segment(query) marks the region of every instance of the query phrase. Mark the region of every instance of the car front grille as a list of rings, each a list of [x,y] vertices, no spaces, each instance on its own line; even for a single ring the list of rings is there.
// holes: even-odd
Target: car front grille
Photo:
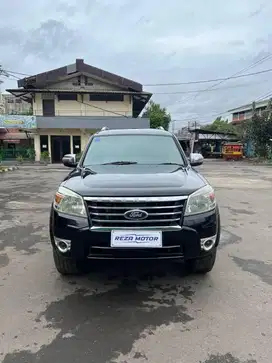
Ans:
[[[153,228],[174,227],[180,226],[184,207],[187,197],[178,196],[176,197],[129,197],[111,198],[103,197],[99,198],[95,197],[88,197],[84,198],[87,205],[92,225],[92,228],[125,229]],[[137,220],[126,219],[124,213],[132,210],[141,210],[148,213],[147,219]]]

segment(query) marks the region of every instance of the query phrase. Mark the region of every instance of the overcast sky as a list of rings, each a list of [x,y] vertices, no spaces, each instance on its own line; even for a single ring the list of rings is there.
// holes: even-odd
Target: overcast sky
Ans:
[[[272,52],[272,0],[191,0],[186,2],[179,0],[80,0],[35,0],[15,0],[11,2],[0,0],[0,63],[7,70],[29,74],[34,74],[72,63],[78,58],[83,58],[84,62],[145,84],[182,82],[231,76]],[[153,99],[167,108],[175,121],[175,129],[185,125],[189,119],[204,123],[213,120],[217,114],[252,100],[272,90],[272,72],[263,75],[231,80],[214,87],[219,90],[191,94],[191,91],[210,88],[214,83],[185,86],[151,87],[146,85],[145,89],[154,93]],[[246,73],[272,68],[272,58],[250,69]],[[5,80],[2,89],[17,87],[16,80]]]

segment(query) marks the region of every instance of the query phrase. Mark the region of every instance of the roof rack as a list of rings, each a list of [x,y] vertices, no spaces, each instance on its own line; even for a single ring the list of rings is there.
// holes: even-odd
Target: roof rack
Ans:
[[[109,130],[109,128],[105,126],[103,127],[102,127],[100,131],[104,131]]]
[[[165,130],[162,126],[158,126],[160,127],[156,127],[158,128],[156,129]]]

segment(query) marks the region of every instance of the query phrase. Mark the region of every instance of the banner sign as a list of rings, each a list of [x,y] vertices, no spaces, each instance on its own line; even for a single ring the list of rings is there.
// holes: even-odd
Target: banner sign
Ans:
[[[0,127],[6,128],[10,128],[33,129],[37,128],[36,116],[32,116],[14,115],[0,115]]]

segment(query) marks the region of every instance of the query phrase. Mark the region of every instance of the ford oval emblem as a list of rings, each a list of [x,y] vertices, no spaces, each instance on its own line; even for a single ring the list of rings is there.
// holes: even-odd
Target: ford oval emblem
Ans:
[[[147,218],[148,217],[148,213],[146,211],[138,209],[136,209],[127,211],[124,213],[124,217],[129,220],[143,220]]]

